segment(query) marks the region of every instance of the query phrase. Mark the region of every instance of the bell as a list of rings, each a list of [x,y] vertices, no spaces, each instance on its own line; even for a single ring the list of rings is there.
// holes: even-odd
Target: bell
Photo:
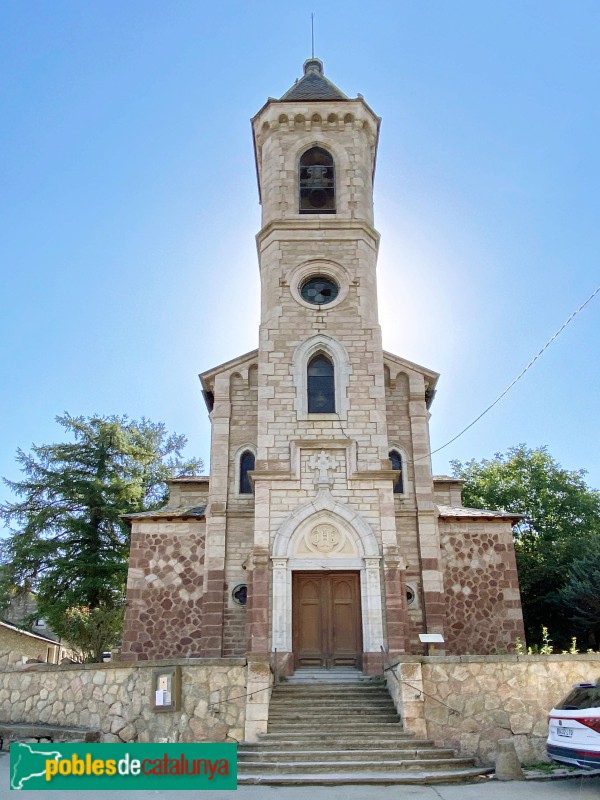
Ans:
[[[312,188],[308,194],[308,198],[310,205],[314,208],[323,208],[327,203],[327,193],[324,189],[320,188]]]
[[[305,186],[317,189],[323,189],[327,184],[326,179],[327,167],[320,165],[314,165],[306,168],[309,177],[305,181]]]

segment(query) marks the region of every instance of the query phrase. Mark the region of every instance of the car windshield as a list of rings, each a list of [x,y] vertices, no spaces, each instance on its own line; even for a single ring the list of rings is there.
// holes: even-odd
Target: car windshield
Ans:
[[[600,685],[587,687],[575,687],[556,707],[557,709],[568,710],[577,710],[591,708],[600,707]]]

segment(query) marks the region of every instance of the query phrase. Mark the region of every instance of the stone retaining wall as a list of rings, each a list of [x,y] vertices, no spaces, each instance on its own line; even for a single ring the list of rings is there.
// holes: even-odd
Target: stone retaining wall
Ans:
[[[440,744],[453,747],[463,755],[475,756],[484,764],[494,764],[497,740],[513,737],[521,763],[534,763],[546,760],[545,745],[548,730],[547,715],[550,709],[565,696],[574,683],[600,680],[600,653],[581,655],[523,656],[495,656],[412,657],[395,661],[386,674],[388,686],[407,729],[421,736],[426,735]]]
[[[103,742],[167,741],[178,742],[243,740],[246,714],[247,667],[244,659],[180,659],[140,663],[122,662],[63,666],[37,665],[23,669],[10,669],[0,672],[0,722],[38,722],[68,726],[78,726],[101,730]],[[154,669],[176,665],[181,666],[181,706],[179,711],[154,711],[152,701],[152,674]]]

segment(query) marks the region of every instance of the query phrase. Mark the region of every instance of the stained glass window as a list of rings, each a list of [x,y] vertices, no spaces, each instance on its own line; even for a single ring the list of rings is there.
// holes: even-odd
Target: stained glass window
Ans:
[[[232,596],[235,602],[239,605],[243,606],[247,605],[247,585],[242,584],[235,587],[232,592]]]
[[[253,453],[247,450],[241,455],[240,460],[239,491],[240,494],[253,494],[253,489],[252,484],[248,475],[248,472],[254,470],[255,464],[255,457]]]
[[[393,493],[403,493],[403,484],[402,461],[401,455],[397,451],[393,450],[389,454],[389,458],[391,462],[392,468],[394,470],[399,470],[400,474],[397,481],[394,486]]]
[[[338,285],[328,278],[317,276],[309,278],[302,286],[300,293],[303,299],[310,303],[318,305],[324,305],[332,302],[337,297],[339,290]]]
[[[335,388],[333,363],[323,354],[319,353],[312,358],[308,365],[307,376],[308,413],[335,413]]]

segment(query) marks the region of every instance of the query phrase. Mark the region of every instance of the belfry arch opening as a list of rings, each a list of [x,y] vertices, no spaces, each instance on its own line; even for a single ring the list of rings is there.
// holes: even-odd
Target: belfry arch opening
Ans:
[[[308,213],[331,214],[336,213],[335,180],[335,165],[332,155],[322,147],[314,146],[304,152],[299,161],[299,213]]]

